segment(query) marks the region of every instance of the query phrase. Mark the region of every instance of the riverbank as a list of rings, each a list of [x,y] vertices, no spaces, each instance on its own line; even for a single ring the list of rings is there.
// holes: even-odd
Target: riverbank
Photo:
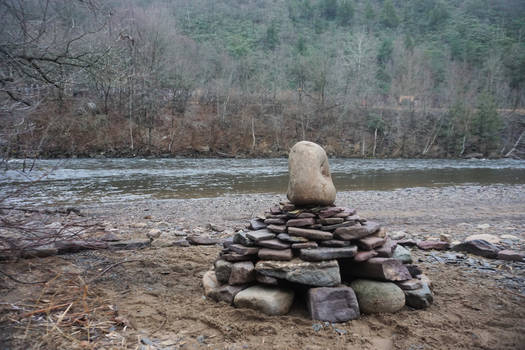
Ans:
[[[210,267],[220,250],[220,246],[174,247],[173,242],[191,234],[207,234],[219,238],[228,236],[236,229],[244,227],[246,221],[286,197],[272,194],[242,194],[211,198],[151,200],[122,203],[87,205],[81,207],[83,213],[103,226],[106,232],[124,239],[144,239],[151,230],[160,230],[160,236],[154,240],[151,247],[136,251],[94,251],[4,264],[1,269],[26,281],[56,278],[44,286],[19,284],[4,278],[2,282],[2,341],[13,348],[42,347],[58,347],[67,343],[69,348],[88,346],[88,338],[100,347],[125,348],[148,347],[152,349],[166,347],[184,348],[263,349],[519,349],[525,345],[525,289],[525,263],[494,260],[469,255],[454,260],[445,252],[412,250],[413,258],[433,282],[435,301],[429,308],[421,311],[406,308],[395,314],[381,315],[364,315],[357,321],[331,325],[310,320],[301,305],[295,305],[289,316],[271,317],[246,309],[238,309],[203,298],[201,277]],[[389,232],[402,231],[409,237],[420,239],[438,237],[442,234],[450,234],[453,240],[461,240],[470,234],[485,233],[497,236],[503,245],[518,250],[525,250],[525,185],[492,185],[431,188],[409,188],[390,191],[347,191],[338,193],[336,204],[357,208],[359,216],[382,223]],[[74,304],[68,312],[66,306],[54,314],[63,316],[63,323],[56,323],[57,318],[35,317],[29,326],[12,306],[23,308],[39,299],[51,304],[58,295],[64,303],[74,302],[89,309],[88,323],[69,324],[69,313],[77,312]],[[80,280],[88,286],[84,294]]]

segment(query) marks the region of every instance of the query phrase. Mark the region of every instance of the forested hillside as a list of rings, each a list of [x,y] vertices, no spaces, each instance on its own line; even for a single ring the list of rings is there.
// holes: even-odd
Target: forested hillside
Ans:
[[[476,152],[490,157],[525,155],[525,2],[521,0],[396,0],[113,0],[109,1],[65,0],[0,0],[0,111],[2,127],[0,142],[4,158],[18,156],[120,156],[149,155],[274,156],[284,155],[291,144],[304,138],[324,145],[330,155],[354,157],[460,157]]]

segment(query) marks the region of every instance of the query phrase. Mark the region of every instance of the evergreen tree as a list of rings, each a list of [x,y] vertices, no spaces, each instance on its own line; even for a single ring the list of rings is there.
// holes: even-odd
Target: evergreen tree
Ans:
[[[394,6],[391,0],[385,0],[384,4],[383,5],[383,9],[381,15],[381,22],[385,27],[395,29],[399,25],[400,21],[400,20],[397,14]]]
[[[350,26],[352,23],[353,18],[354,14],[354,9],[351,0],[343,0],[340,5],[338,12],[338,16],[339,24],[343,26]]]
[[[323,0],[322,5],[321,3],[323,16],[328,20],[333,20],[337,17],[338,7],[337,0]]]
[[[490,151],[494,150],[497,145],[498,136],[502,126],[502,121],[497,111],[497,107],[493,96],[487,93],[483,93],[480,97],[476,112],[472,121],[472,135],[477,138],[478,151],[482,152],[484,155],[488,155]]]

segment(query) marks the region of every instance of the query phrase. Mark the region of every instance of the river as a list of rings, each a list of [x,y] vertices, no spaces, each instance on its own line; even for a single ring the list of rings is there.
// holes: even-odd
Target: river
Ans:
[[[288,179],[286,159],[133,159],[88,159],[38,160],[31,171],[22,172],[23,162],[19,160],[9,161],[9,170],[0,170],[0,200],[8,196],[7,202],[28,205],[93,205],[98,203],[145,200],[149,199],[192,198],[215,197],[229,194],[252,193],[285,193]],[[431,187],[464,185],[525,184],[525,162],[511,159],[488,160],[402,159],[330,159],[330,166],[337,191],[360,190],[389,190],[412,187]]]

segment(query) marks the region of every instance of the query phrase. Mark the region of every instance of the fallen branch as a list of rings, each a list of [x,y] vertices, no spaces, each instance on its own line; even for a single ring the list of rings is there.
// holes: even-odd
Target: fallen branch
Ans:
[[[111,265],[105,269],[95,277],[88,282],[88,284],[92,283],[101,277],[110,270],[122,264],[130,262],[138,262],[138,261],[142,262],[144,260],[140,259],[134,259],[132,260],[125,260]]]
[[[19,280],[11,275],[1,270],[0,269],[0,273],[12,280],[18,283],[25,284],[39,284],[46,283],[49,281],[47,280],[45,281],[29,282]]]
[[[20,318],[24,318],[39,314],[44,313],[48,313],[48,312],[63,308],[64,307],[66,307],[70,305],[69,303],[65,303],[67,304],[63,304],[52,306],[45,308],[32,311],[33,312],[26,313],[20,316]]]

